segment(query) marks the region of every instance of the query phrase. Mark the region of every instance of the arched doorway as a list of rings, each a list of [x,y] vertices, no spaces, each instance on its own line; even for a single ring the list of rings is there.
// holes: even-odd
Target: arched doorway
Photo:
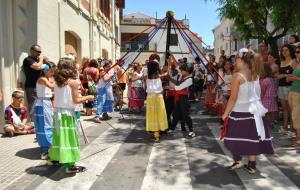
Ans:
[[[70,31],[65,31],[65,55],[70,54],[74,54],[78,61],[79,60],[81,59],[81,40],[79,36],[74,32]]]
[[[102,58],[104,59],[108,59],[109,55],[108,54],[108,50],[104,48],[102,50]]]

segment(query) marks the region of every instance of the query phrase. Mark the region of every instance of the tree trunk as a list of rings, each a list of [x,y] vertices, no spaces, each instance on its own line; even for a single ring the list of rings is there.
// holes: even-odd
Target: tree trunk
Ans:
[[[270,46],[272,54],[273,54],[275,55],[277,60],[276,63],[279,64],[280,64],[280,57],[277,43],[277,39],[273,37],[268,37],[267,40],[267,42]]]

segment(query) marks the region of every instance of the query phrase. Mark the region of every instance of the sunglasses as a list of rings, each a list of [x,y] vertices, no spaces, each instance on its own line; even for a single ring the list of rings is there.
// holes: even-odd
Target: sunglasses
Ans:
[[[32,50],[38,53],[42,53],[42,51],[36,50],[34,49]]]
[[[25,97],[21,96],[19,97],[14,97],[17,99],[23,99]]]

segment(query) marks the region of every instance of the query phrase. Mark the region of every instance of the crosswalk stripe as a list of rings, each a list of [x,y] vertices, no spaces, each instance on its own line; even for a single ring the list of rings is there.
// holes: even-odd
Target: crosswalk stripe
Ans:
[[[282,190],[295,190],[299,188],[286,176],[271,162],[270,162],[266,156],[262,155],[261,155],[257,158],[258,163],[259,173],[255,175],[251,175],[242,170],[238,170],[237,173],[245,186],[247,190],[267,189]],[[229,155],[230,155],[229,151],[227,150],[223,144],[223,143],[218,140],[219,136],[219,128],[217,123],[207,123],[207,125],[214,135],[219,144],[226,155],[228,155],[228,159],[231,160]]]
[[[141,190],[172,190],[177,189],[192,190],[192,185],[191,181],[189,164],[188,162],[186,146],[183,138],[179,138],[175,139],[169,140],[164,140],[160,143],[154,144],[151,153],[145,176],[142,185]]]
[[[38,190],[50,190],[54,189],[58,190],[73,189],[87,190],[91,187],[94,182],[103,171],[108,163],[109,163],[125,140],[135,126],[130,124],[114,124],[113,127],[115,128],[110,128],[101,135],[96,139],[87,147],[82,151],[81,157],[82,159],[78,165],[82,165],[87,167],[88,171],[77,175],[73,177],[69,178],[64,178],[58,181],[48,179],[36,188]],[[61,169],[57,172],[63,172]],[[63,176],[64,174],[60,174]]]

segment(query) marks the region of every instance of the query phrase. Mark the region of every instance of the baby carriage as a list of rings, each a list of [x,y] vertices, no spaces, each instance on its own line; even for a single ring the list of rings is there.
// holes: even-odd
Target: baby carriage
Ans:
[[[222,116],[224,110],[223,109],[223,102],[224,104],[223,97],[223,93],[222,89],[216,89],[216,95],[215,104],[214,102],[213,107],[216,111],[219,116]]]
[[[115,83],[114,83],[112,87],[113,87],[114,104],[114,106],[115,110],[120,110],[121,112],[123,105],[122,94],[122,90],[119,84]]]

